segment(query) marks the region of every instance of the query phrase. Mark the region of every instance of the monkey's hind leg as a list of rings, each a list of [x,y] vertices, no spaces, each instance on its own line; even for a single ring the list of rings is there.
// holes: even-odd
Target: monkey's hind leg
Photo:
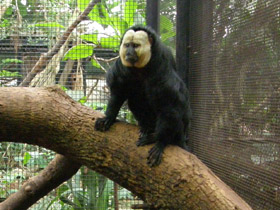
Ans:
[[[138,146],[143,146],[155,143],[156,142],[155,135],[149,130],[151,129],[145,129],[141,128],[140,131],[139,138],[136,144]]]
[[[161,162],[164,149],[166,145],[162,142],[158,141],[160,142],[157,142],[149,151],[148,156],[147,160],[148,158],[147,164],[151,167],[158,166]]]

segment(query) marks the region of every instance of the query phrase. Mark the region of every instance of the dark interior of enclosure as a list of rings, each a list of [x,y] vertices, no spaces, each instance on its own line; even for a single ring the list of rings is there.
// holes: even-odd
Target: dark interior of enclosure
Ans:
[[[237,192],[255,209],[280,209],[280,161],[279,157],[280,151],[280,12],[280,2],[275,0],[241,1],[200,1],[191,1],[190,32],[190,87],[193,115],[191,139],[195,154],[205,163],[223,180]]]
[[[207,0],[183,1],[177,0],[177,14],[175,0],[161,0],[159,6],[152,0],[148,1],[147,8],[145,0],[134,0],[138,4],[134,18],[135,23],[144,23],[147,17],[147,23],[155,27],[166,45],[170,47],[176,56],[179,73],[187,83],[190,91],[193,116],[191,129],[190,144],[195,154],[225,182],[255,209],[264,210],[275,210],[280,209],[280,4],[279,0]],[[17,86],[28,73],[37,61],[41,53],[47,52],[56,40],[57,36],[65,29],[49,28],[46,34],[45,25],[40,29],[20,30],[28,20],[31,27],[35,26],[31,19],[43,20],[43,16],[47,14],[41,14],[39,8],[31,8],[23,17],[26,21],[18,24],[16,12],[8,14],[0,19],[0,86]],[[52,84],[60,84],[66,88],[68,94],[76,100],[87,98],[85,104],[95,109],[102,111],[107,101],[109,92],[104,83],[104,71],[92,63],[90,56],[77,60],[59,60],[60,65],[53,64],[55,74],[42,74],[30,86],[44,86]],[[27,147],[23,146],[17,153],[7,155],[7,149],[12,147],[3,144],[0,148],[0,170],[11,171],[20,163],[11,161],[13,157],[22,155]],[[99,47],[94,49],[95,56],[107,60],[113,58],[118,54],[116,49],[105,47]],[[69,14],[55,4],[51,6],[51,0],[43,12],[60,9],[60,23],[66,27],[70,18]],[[131,123],[135,122],[125,106],[119,117]],[[104,184],[104,178],[94,173],[89,173],[92,182]],[[68,43],[66,51],[79,44],[78,35],[74,35],[73,39]],[[130,195],[120,196],[124,189],[119,189],[119,198],[131,204],[134,197]],[[2,63],[7,59],[17,59],[23,62]],[[111,63],[103,60],[99,63],[108,69]],[[118,2],[124,6],[126,1],[107,1],[108,5]],[[90,33],[87,29],[88,25],[85,25],[78,30]],[[14,21],[10,28],[6,27],[7,21]],[[6,196],[0,189],[0,198]],[[106,186],[110,185],[111,194],[113,184],[108,182]],[[120,10],[117,15],[122,16],[124,11]],[[0,180],[7,176],[0,173]],[[147,16],[143,15],[147,9]],[[40,154],[47,152],[40,150]],[[12,74],[7,74],[4,70]]]

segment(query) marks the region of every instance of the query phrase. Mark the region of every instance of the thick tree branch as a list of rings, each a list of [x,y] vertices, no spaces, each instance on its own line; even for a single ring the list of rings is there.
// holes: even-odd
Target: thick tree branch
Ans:
[[[252,209],[242,199],[208,169],[204,164],[193,155],[175,146],[168,146],[164,153],[162,163],[157,167],[150,169],[146,163],[147,154],[152,145],[138,148],[135,144],[138,137],[138,127],[122,123],[117,123],[106,133],[94,131],[94,122],[101,114],[79,104],[74,101],[61,90],[54,88],[0,88],[0,141],[22,142],[39,145],[57,152],[102,174],[128,189],[151,205],[168,209],[223,209],[227,210],[234,209]]]
[[[72,32],[77,26],[81,21],[85,19],[95,5],[101,1],[99,0],[92,0],[87,7],[67,29],[57,43],[46,53],[41,55],[39,59],[31,71],[24,79],[20,85],[21,86],[28,86],[32,80],[39,72],[43,71],[44,68],[54,55],[58,53],[60,48],[61,48],[69,37]]]
[[[13,194],[7,198],[4,202],[0,203],[0,210],[23,210],[27,209],[41,198],[46,195],[52,190],[60,185],[60,184],[69,179],[77,172],[81,165],[74,162],[68,159],[61,155],[57,155],[44,170],[38,175],[30,179],[21,187],[19,191]]]

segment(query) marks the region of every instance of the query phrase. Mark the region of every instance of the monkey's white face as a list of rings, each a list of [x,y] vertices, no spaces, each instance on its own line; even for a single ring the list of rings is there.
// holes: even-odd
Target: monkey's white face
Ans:
[[[139,31],[128,30],[124,35],[123,38],[120,48],[120,57],[123,65],[127,67],[131,67],[142,68],[146,66],[149,61],[151,57],[151,44],[147,33],[146,32],[141,30]]]

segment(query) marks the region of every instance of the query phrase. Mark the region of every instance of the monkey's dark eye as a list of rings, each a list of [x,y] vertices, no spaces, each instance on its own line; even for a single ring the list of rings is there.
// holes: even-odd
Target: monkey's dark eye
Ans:
[[[133,47],[134,48],[136,48],[140,46],[140,44],[135,44],[134,42]]]
[[[130,44],[129,43],[125,43],[124,45],[127,49],[128,48]]]

